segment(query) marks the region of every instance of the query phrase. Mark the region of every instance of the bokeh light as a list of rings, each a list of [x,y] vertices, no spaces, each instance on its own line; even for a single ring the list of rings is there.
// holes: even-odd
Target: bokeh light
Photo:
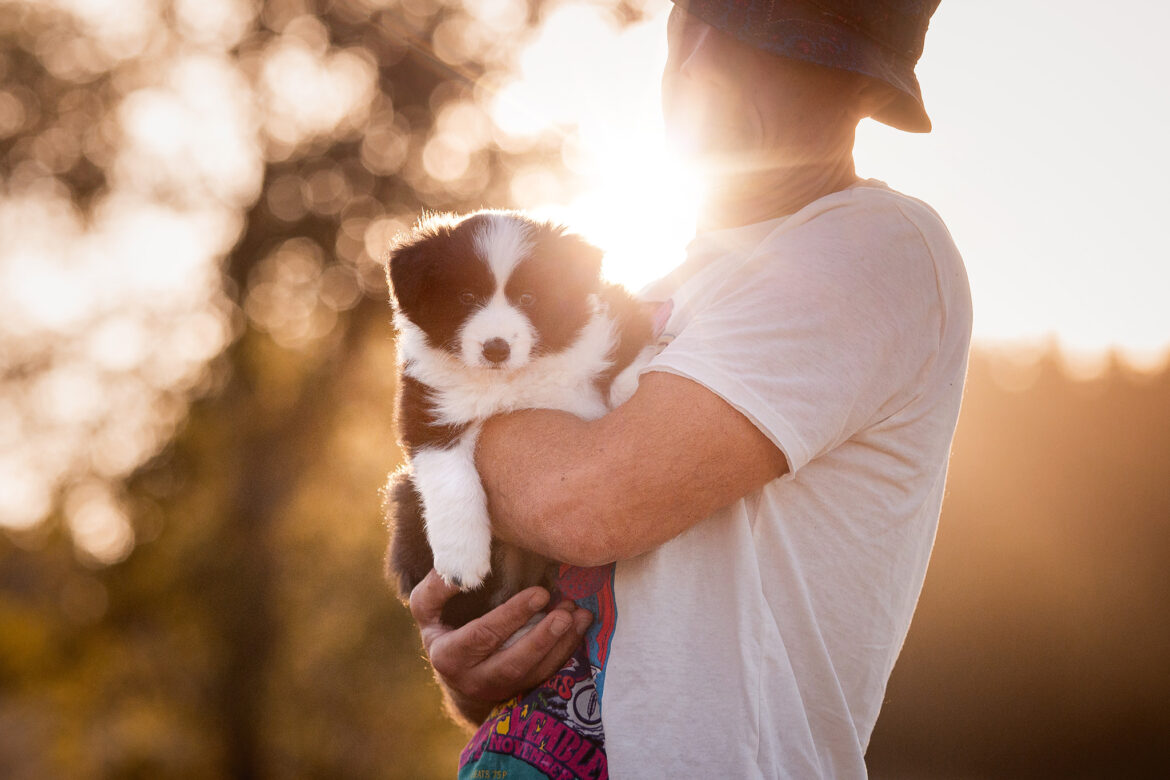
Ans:
[[[561,166],[533,165],[517,170],[510,189],[516,204],[564,222],[606,250],[604,270],[608,277],[634,290],[659,277],[679,262],[694,232],[701,191],[696,174],[664,145],[658,83],[666,55],[664,29],[668,5],[660,4],[640,22],[623,25],[608,4],[568,2],[551,9],[534,38],[519,51],[517,75],[494,95],[491,115],[502,132],[514,138],[537,138],[550,134],[561,139]]]

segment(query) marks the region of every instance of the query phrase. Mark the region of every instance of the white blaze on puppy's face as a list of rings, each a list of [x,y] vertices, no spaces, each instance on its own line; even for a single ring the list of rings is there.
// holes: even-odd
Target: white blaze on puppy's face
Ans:
[[[506,298],[505,287],[512,272],[532,248],[527,227],[516,219],[500,215],[490,215],[474,236],[473,244],[480,259],[487,264],[495,280],[495,288],[489,301],[469,317],[459,332],[460,358],[470,367],[510,370],[527,365],[539,336],[528,317]]]
[[[498,289],[502,290],[514,268],[532,249],[528,227],[519,220],[509,215],[493,214],[486,216],[484,223],[477,231],[472,242],[478,255],[490,268],[497,282]]]

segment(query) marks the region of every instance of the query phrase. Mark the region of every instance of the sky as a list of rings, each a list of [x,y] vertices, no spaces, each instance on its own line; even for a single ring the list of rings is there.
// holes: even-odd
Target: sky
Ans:
[[[1164,233],[1169,205],[1170,146],[1165,141],[1170,112],[1165,83],[1170,71],[1161,55],[1163,31],[1170,28],[1170,4],[1146,1],[1104,5],[1077,0],[1059,3],[945,0],[934,15],[918,73],[935,130],[929,135],[904,134],[868,120],[860,127],[856,151],[858,172],[928,202],[943,216],[966,260],[975,304],[975,339],[997,347],[1057,344],[1090,371],[1114,348],[1137,369],[1161,366],[1170,348],[1170,251]],[[611,251],[610,274],[636,287],[676,261],[688,235],[687,207],[694,204],[661,148],[656,86],[665,54],[664,17],[670,4],[650,1],[647,22],[620,30],[603,5],[569,1],[557,7],[518,57],[517,80],[498,95],[494,118],[517,133],[535,133],[556,123],[578,126],[569,163],[585,179],[584,192],[553,210]],[[537,186],[514,193],[525,206],[546,207],[550,192]]]

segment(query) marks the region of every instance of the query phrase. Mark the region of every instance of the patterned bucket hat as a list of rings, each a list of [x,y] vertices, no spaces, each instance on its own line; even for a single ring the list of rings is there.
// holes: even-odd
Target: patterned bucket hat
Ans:
[[[941,0],[672,0],[678,5],[706,23],[758,48],[791,58],[871,76],[898,90],[898,97],[873,118],[896,128],[912,132],[930,132],[931,123],[924,106],[914,68],[922,52],[929,20]]]

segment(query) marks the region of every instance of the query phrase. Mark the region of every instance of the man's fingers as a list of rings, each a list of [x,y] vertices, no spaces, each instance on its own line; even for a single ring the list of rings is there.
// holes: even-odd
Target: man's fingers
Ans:
[[[560,668],[574,651],[591,619],[590,611],[577,608],[570,602],[552,611],[518,641],[485,661],[477,670],[477,674],[494,683],[512,689],[528,689],[543,682]]]
[[[458,587],[446,584],[433,568],[412,591],[409,600],[410,611],[417,624],[424,630],[429,626],[440,623],[442,610],[447,601],[458,592]]]
[[[503,649],[501,645],[548,605],[550,594],[545,588],[533,587],[519,593],[497,608],[457,629],[441,624],[442,608],[458,589],[446,585],[433,570],[411,593],[411,612],[420,626],[424,644],[434,669],[452,689],[469,698],[479,701],[500,701],[543,682],[554,674],[573,653],[592,618],[591,613],[568,601],[559,604],[513,644]]]
[[[545,656],[531,671],[523,683],[523,688],[530,689],[546,681],[562,668],[568,659],[580,644],[585,633],[593,618],[592,613],[586,609],[579,609],[572,615],[573,625],[558,640]]]
[[[547,605],[550,595],[544,588],[534,586],[518,593],[505,603],[456,630],[445,633],[442,637],[442,646],[431,651],[432,664],[440,674],[449,674],[448,669],[457,672],[469,669],[490,656],[511,636]]]

